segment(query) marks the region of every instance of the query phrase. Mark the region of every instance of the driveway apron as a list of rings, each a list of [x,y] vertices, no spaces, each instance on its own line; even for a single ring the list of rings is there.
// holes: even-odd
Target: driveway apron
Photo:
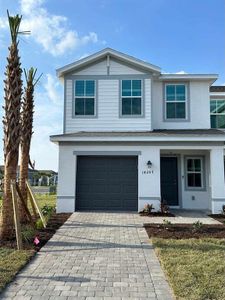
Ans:
[[[17,275],[15,279],[5,290],[0,296],[0,299],[21,299],[26,300],[43,299],[79,299],[88,300],[95,299],[110,300],[141,299],[168,300],[173,299],[172,293],[164,274],[143,226],[143,222],[137,213],[77,212],[75,212],[67,221],[56,233],[27,266]]]

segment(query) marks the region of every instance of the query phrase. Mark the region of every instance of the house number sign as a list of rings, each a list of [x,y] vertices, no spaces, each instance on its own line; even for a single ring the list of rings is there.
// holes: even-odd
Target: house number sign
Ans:
[[[152,170],[146,170],[142,171],[142,174],[153,174],[155,172]]]

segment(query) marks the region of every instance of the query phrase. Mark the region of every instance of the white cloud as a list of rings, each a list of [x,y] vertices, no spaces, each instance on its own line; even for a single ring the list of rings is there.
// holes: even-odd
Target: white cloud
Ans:
[[[175,73],[176,74],[188,74],[188,73],[182,70]]]
[[[62,103],[62,98],[57,89],[60,87],[60,84],[57,78],[54,76],[50,74],[46,74],[47,80],[45,84],[44,85],[45,90],[47,95],[47,97],[53,104],[60,105],[58,104]]]
[[[39,45],[41,45],[44,51],[54,56],[58,56],[70,51],[86,45],[90,43],[98,43],[98,35],[94,32],[90,32],[86,35],[80,36],[77,31],[69,28],[69,23],[67,17],[59,15],[50,14],[44,6],[45,0],[19,0],[20,6],[20,10],[23,17],[21,24],[21,30],[27,30],[31,31],[30,37],[34,39]],[[4,29],[7,28],[7,18],[0,18],[0,29]]]
[[[38,90],[35,94],[35,101],[34,124],[34,133],[32,138],[31,149],[31,160],[36,160],[36,168],[41,169],[50,169],[57,170],[58,152],[58,147],[49,141],[49,136],[55,134],[59,134],[62,130],[63,106],[63,88],[58,82],[52,74],[47,74],[46,77],[42,77],[40,84],[45,83],[41,86],[38,86],[37,90]]]

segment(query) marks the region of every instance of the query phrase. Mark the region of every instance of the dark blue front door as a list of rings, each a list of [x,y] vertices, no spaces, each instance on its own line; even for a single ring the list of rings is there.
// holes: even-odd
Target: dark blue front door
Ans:
[[[166,201],[167,204],[171,206],[177,206],[179,205],[178,200],[178,184],[177,163],[177,157],[161,157],[161,194],[162,200]]]

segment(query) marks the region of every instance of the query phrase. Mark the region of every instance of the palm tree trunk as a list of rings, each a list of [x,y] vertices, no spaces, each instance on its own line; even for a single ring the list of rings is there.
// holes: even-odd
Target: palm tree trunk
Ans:
[[[27,144],[23,144],[21,147],[21,152],[20,171],[20,175],[19,184],[22,196],[25,202],[26,204],[27,202],[27,192],[26,181],[28,178],[28,174],[29,156],[29,152],[30,148]],[[26,217],[25,212],[22,206],[20,208],[21,215],[21,219],[25,221],[26,221]]]
[[[7,63],[5,75],[6,75],[4,93],[5,105],[4,109],[5,111],[5,115],[3,119],[4,133],[4,190],[0,228],[0,239],[5,240],[13,238],[14,234],[13,209],[12,205],[11,184],[11,180],[16,180],[17,176],[20,136],[20,113],[22,89],[22,82],[21,77],[22,71],[20,65],[20,58],[18,52],[18,44],[17,37],[19,30],[20,22],[22,17],[18,16],[12,17],[8,16],[12,42],[9,48],[9,55],[7,59]]]

